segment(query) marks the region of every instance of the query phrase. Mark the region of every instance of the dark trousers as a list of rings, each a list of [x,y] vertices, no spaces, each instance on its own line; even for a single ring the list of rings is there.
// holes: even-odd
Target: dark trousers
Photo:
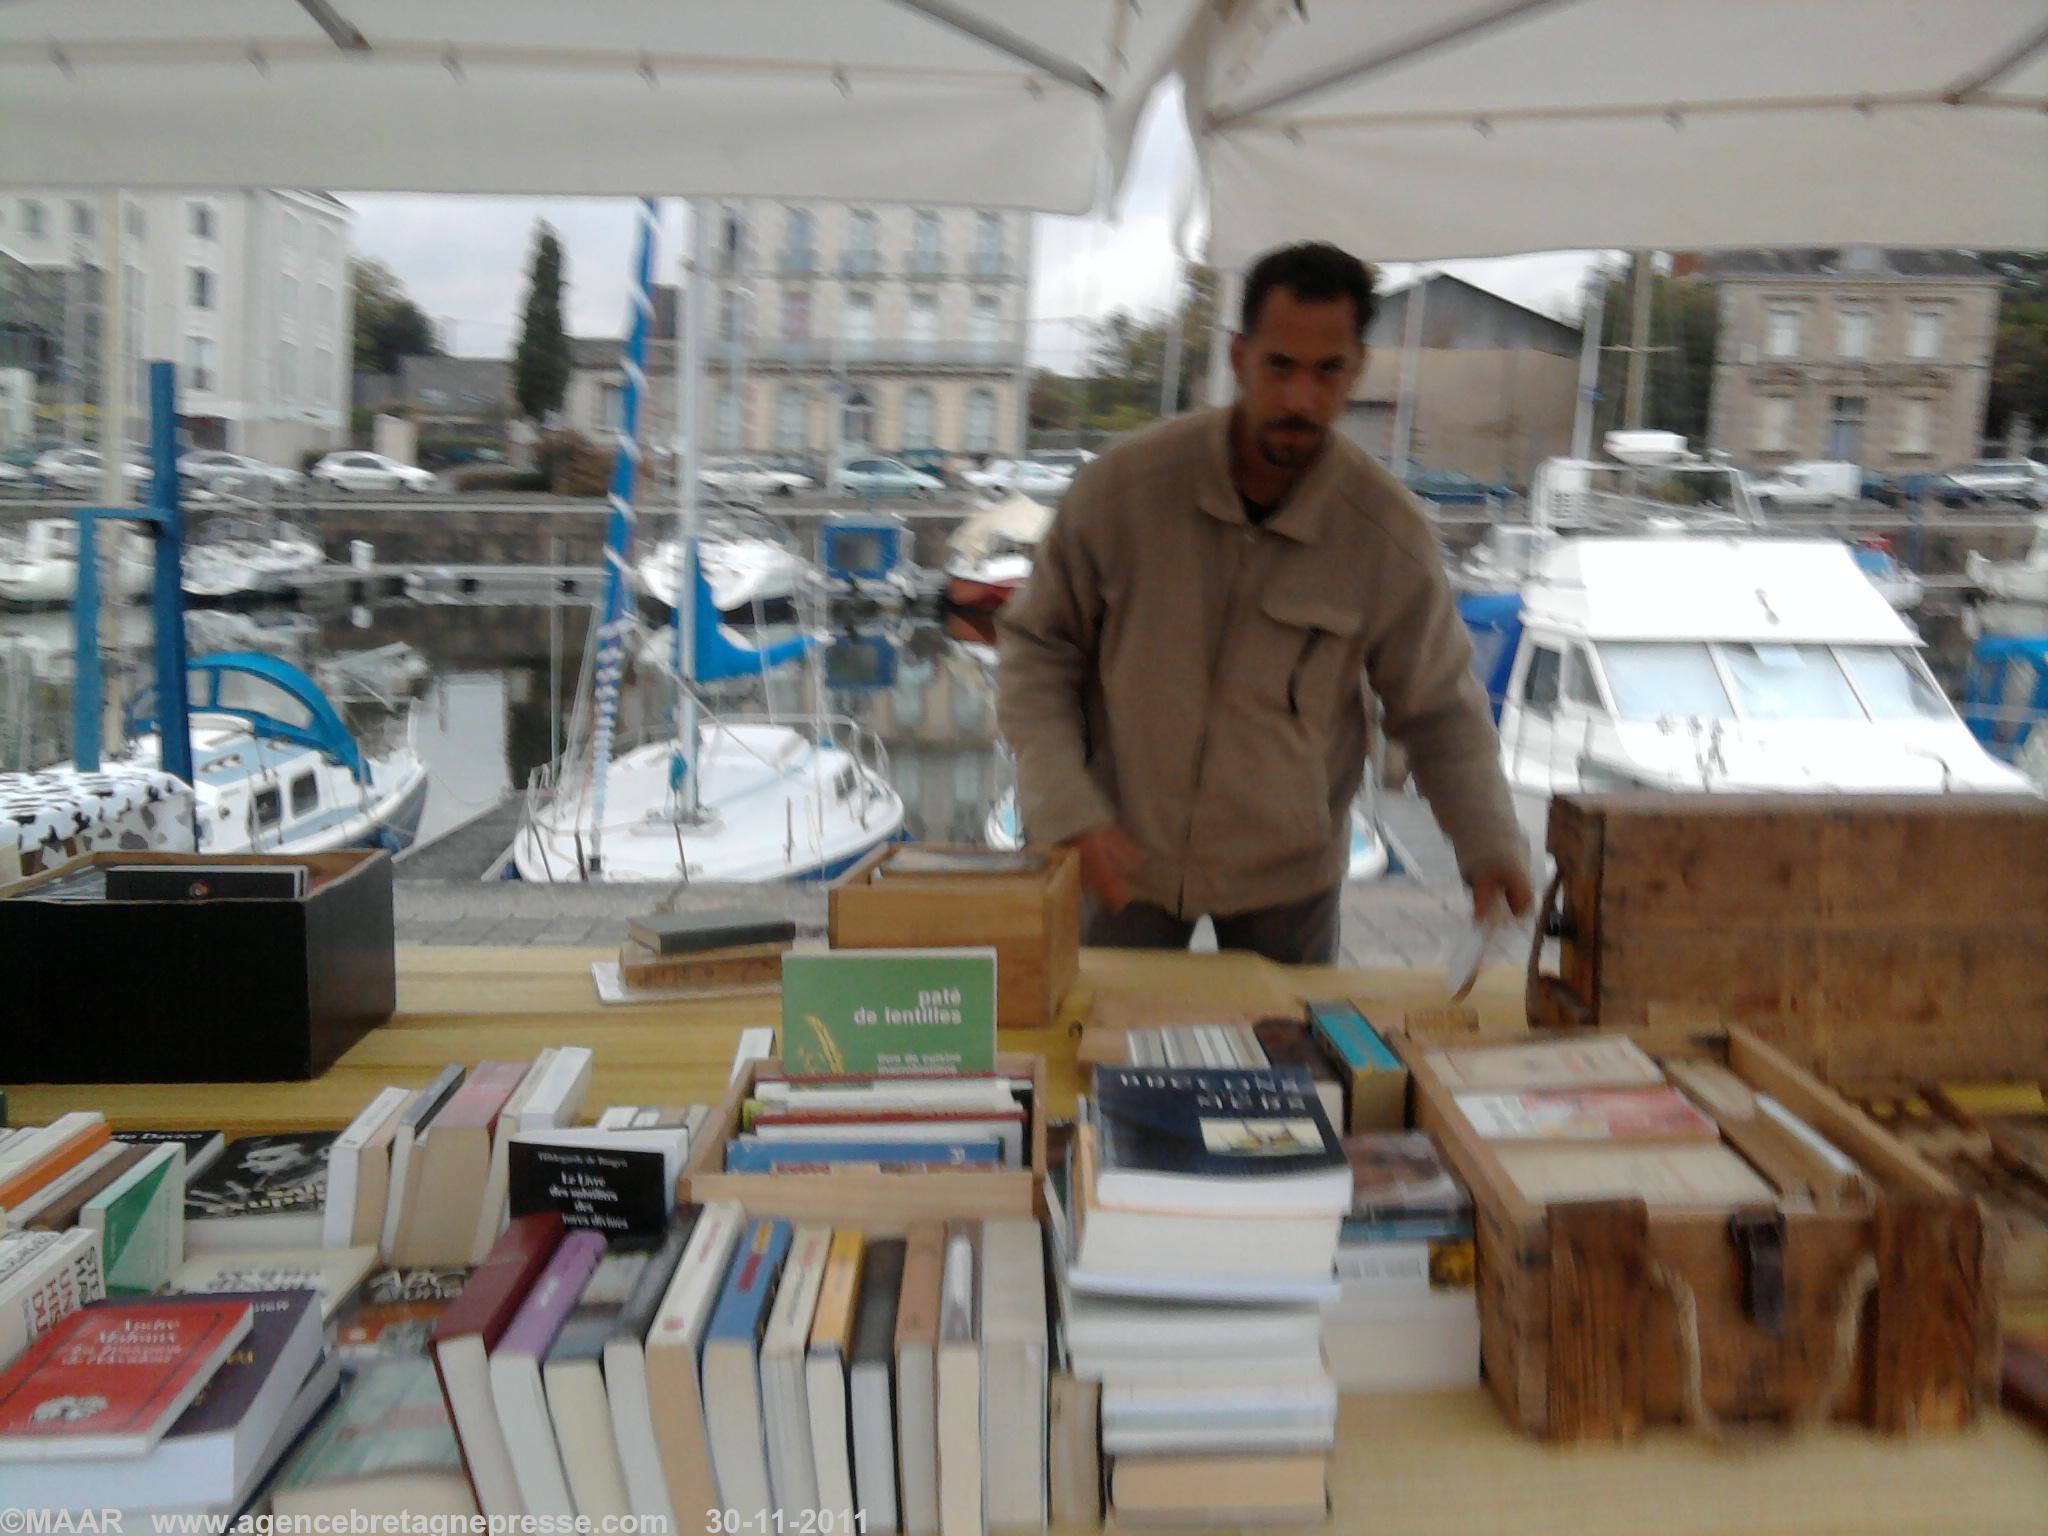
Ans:
[[[1336,960],[1342,886],[1338,885],[1304,901],[1212,918],[1220,950],[1248,950],[1282,964],[1332,964]],[[1091,947],[1150,949],[1186,949],[1197,922],[1179,918],[1156,905],[1135,901],[1113,914],[1089,901],[1083,939]]]

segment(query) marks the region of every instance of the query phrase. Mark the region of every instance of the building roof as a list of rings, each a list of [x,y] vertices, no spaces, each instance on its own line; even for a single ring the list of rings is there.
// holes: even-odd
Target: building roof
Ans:
[[[1381,293],[1367,337],[1369,345],[1382,348],[1402,346],[1408,300],[1423,283],[1430,289],[1424,300],[1424,332],[1420,344],[1426,349],[1475,347],[1534,349],[1572,357],[1580,351],[1581,329],[1449,272],[1439,272]]]
[[[1851,246],[1765,249],[1734,249],[1712,252],[1703,259],[1702,269],[1709,278],[1717,280],[1742,277],[1943,278],[1997,282],[1997,275],[1967,251],[1893,247]]]

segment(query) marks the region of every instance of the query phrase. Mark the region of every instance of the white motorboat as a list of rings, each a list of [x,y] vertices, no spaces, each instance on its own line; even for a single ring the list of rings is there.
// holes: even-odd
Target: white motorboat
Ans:
[[[945,566],[947,603],[954,608],[972,612],[994,611],[1007,601],[1030,577],[1036,548],[1052,526],[1054,510],[1020,492],[1014,492],[968,516],[948,539]]]
[[[1851,545],[1851,553],[1858,567],[1877,590],[1896,611],[1907,612],[1917,608],[1925,597],[1925,584],[1917,573],[1903,565],[1881,541]]]
[[[1926,669],[1919,637],[1875,588],[1841,542],[1694,534],[1625,538],[1578,535],[1560,539],[1523,591],[1519,611],[1493,625],[1489,688],[1498,700],[1502,757],[1520,818],[1535,847],[1543,847],[1549,800],[1557,792],[1615,788],[1732,792],[2019,792],[2026,782],[1984,752]]]
[[[725,520],[708,521],[702,535],[701,568],[716,610],[730,621],[781,622],[794,617],[799,604],[823,592],[824,574],[813,564],[776,539]],[[662,540],[634,565],[639,589],[664,608],[675,609],[683,578],[685,544],[681,537]]]
[[[404,716],[403,740],[378,750],[366,750],[311,678],[279,658],[253,653],[227,653],[193,659],[188,674],[197,851],[204,853],[311,853],[358,847],[405,848],[416,837],[429,786],[429,773],[411,742],[411,714]],[[131,709],[128,751],[105,764],[110,773],[161,769],[161,750],[152,698],[146,692]]]
[[[0,600],[25,605],[69,603],[76,590],[79,525],[72,518],[47,518],[30,521],[18,537],[0,544]],[[96,534],[102,600],[123,600],[146,592],[154,576],[151,552],[146,540],[129,530],[102,525]]]
[[[1989,598],[2001,603],[2034,607],[2048,605],[2048,513],[2033,518],[2034,535],[2027,553],[2018,561],[1994,561],[1975,550],[1966,555],[1965,570],[1970,580]],[[2045,626],[2036,622],[2032,627],[2036,633]]]
[[[212,526],[185,550],[182,589],[193,598],[219,599],[270,594],[287,591],[293,578],[318,568],[325,561],[321,546],[305,531],[281,522],[273,524],[255,520],[239,520]]]

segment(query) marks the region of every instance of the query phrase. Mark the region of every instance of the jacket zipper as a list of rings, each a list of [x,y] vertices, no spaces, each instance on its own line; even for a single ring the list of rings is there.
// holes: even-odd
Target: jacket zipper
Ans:
[[[1177,917],[1186,910],[1186,891],[1192,855],[1195,812],[1200,803],[1210,715],[1210,703],[1215,698],[1217,682],[1230,641],[1244,565],[1243,554],[1239,552],[1233,556],[1231,571],[1226,585],[1219,633],[1213,647],[1195,755],[1195,774],[1188,824],[1184,837],[1175,913]],[[1246,544],[1256,541],[1256,530],[1247,529]],[[1225,548],[1234,548],[1238,542],[1234,537]]]

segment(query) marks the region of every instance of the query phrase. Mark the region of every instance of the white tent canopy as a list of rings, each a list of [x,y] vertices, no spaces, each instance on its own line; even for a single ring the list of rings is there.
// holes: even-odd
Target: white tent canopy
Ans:
[[[1247,0],[1187,49],[1183,95],[1208,203],[1210,259],[1232,269],[1277,243],[1327,238],[1375,259],[1432,259],[1571,247],[1691,248],[1852,243],[1989,248],[2048,248],[2048,7],[2040,0],[1372,0]]]
[[[298,186],[379,191],[738,195],[920,201],[1087,212],[1114,182],[1138,116],[1202,0],[645,0],[8,0],[0,5],[0,182],[68,187]]]

